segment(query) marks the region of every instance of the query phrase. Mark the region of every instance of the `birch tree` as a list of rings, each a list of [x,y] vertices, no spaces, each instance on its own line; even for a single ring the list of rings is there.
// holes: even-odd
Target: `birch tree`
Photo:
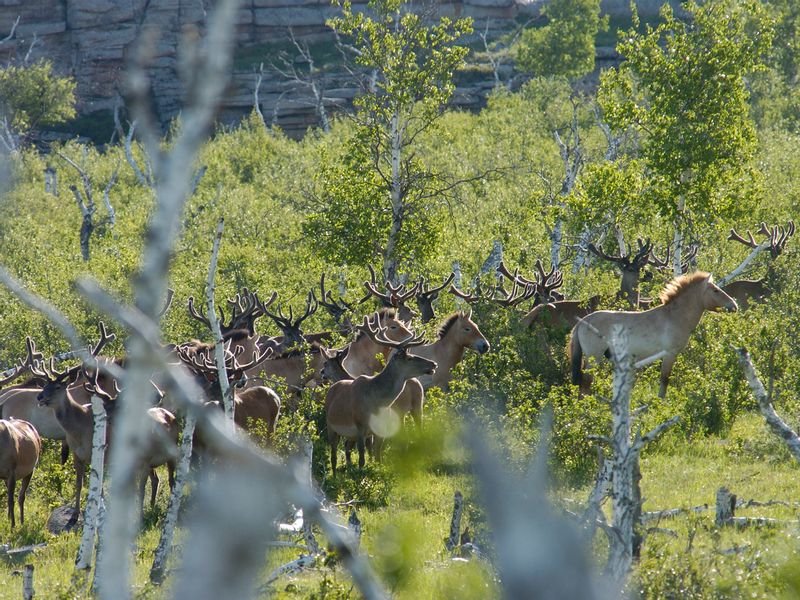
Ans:
[[[598,96],[605,118],[617,130],[632,128],[641,136],[641,152],[647,168],[649,195],[661,214],[674,222],[673,258],[675,275],[681,274],[683,239],[693,215],[709,223],[716,216],[732,215],[746,206],[737,195],[744,192],[749,177],[754,176],[748,165],[756,148],[756,132],[750,117],[745,76],[762,66],[762,59],[771,44],[772,32],[763,7],[756,1],[712,0],[701,5],[686,3],[687,19],[677,19],[668,3],[663,5],[660,25],[640,31],[640,22],[634,10],[633,28],[622,37],[616,49],[624,60],[619,67],[602,73]]]
[[[369,5],[372,16],[353,11],[350,2],[341,3],[342,15],[328,23],[338,34],[353,37],[357,53],[354,60],[359,67],[374,73],[370,86],[354,100],[356,132],[346,145],[344,156],[338,161],[333,161],[320,175],[321,192],[312,201],[312,214],[304,227],[322,254],[339,262],[367,262],[375,258],[382,260],[385,279],[395,282],[399,265],[405,261],[422,261],[432,252],[441,229],[439,214],[435,207],[457,185],[427,167],[417,153],[420,138],[434,129],[444,107],[454,92],[453,74],[463,61],[469,49],[455,44],[461,36],[472,31],[471,20],[441,18],[437,24],[428,27],[429,13],[408,11],[401,0],[372,0]]]

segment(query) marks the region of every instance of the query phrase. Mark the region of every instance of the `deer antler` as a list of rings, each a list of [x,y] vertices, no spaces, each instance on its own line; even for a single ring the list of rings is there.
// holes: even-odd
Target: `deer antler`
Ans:
[[[672,270],[673,255],[671,245],[667,244],[665,248],[665,254],[663,259],[659,258],[653,251],[649,256],[646,263],[660,270]],[[690,262],[697,256],[698,248],[697,244],[692,244],[685,253],[682,258],[681,267],[682,272],[687,272],[690,266]]]
[[[92,356],[97,357],[102,349],[110,342],[114,341],[116,338],[116,334],[112,333],[108,334],[106,327],[103,321],[99,321],[99,326],[100,338],[94,348],[89,350]]]
[[[441,291],[455,279],[455,273],[451,273],[442,284],[433,288],[426,288],[426,281],[424,276],[421,276],[418,283],[418,297],[423,297],[432,301],[436,299]]]
[[[333,300],[332,293],[325,290],[325,273],[323,272],[320,278],[320,289],[321,297],[317,298],[314,291],[311,292],[314,299],[321,306],[335,319],[336,323],[339,323],[343,315],[348,311],[352,310],[353,306],[345,301],[341,297],[337,300]]]
[[[786,227],[776,225],[771,227],[767,227],[766,223],[762,222],[759,231],[759,233],[767,237],[769,242],[769,248],[772,259],[776,258],[783,252],[785,245],[789,238],[793,236],[795,231],[795,225],[793,220],[790,220]]]
[[[162,317],[169,309],[172,303],[175,294],[175,290],[168,287],[164,305],[161,310],[157,315],[158,318]]]
[[[1,387],[12,381],[28,370],[33,371],[39,363],[44,358],[42,353],[36,351],[35,344],[30,337],[26,337],[26,357],[18,360],[16,365],[11,369],[13,373],[0,380],[0,387]]]

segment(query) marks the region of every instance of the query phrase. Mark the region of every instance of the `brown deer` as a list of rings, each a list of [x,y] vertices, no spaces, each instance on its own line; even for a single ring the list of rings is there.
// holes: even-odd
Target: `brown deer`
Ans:
[[[460,311],[449,316],[443,323],[438,332],[438,339],[433,343],[421,345],[415,345],[411,353],[435,361],[438,366],[435,372],[419,377],[420,382],[425,390],[435,385],[444,390],[448,389],[452,370],[463,358],[465,350],[470,349],[474,350],[480,354],[484,354],[490,350],[490,345],[481,332],[478,326],[471,318],[471,310],[468,314]]]
[[[268,348],[246,364],[240,364],[237,359],[230,351],[226,351],[226,373],[232,388],[234,407],[234,423],[243,430],[249,431],[253,428],[265,427],[267,435],[271,436],[274,432],[281,406],[280,398],[272,389],[265,386],[255,386],[242,390],[236,385],[246,372],[256,368],[275,354]],[[189,354],[179,348],[177,353],[186,366],[196,374],[209,400],[206,406],[222,408],[221,389],[219,385],[217,365],[206,356],[201,357]],[[202,439],[198,437],[199,445],[204,447]]]
[[[626,253],[617,255],[609,254],[593,244],[588,244],[588,251],[600,258],[616,265],[621,273],[620,289],[617,295],[618,298],[625,298],[632,307],[637,307],[640,299],[639,290],[639,283],[643,269],[650,263],[653,246],[649,239],[645,241],[638,237],[637,242],[638,249],[634,252],[628,244]]]
[[[321,370],[324,362],[324,358],[317,343],[313,343],[306,347],[291,349],[277,356],[273,356],[248,370],[244,374],[247,379],[243,387],[247,389],[257,386],[265,380],[278,379],[283,380],[295,405],[300,401],[302,390],[308,386],[314,386],[321,378]]]
[[[42,438],[62,440],[61,461],[63,465],[68,458],[69,446],[66,442],[66,433],[52,411],[45,407],[39,406],[38,397],[42,390],[48,382],[48,378],[35,375],[39,384],[35,386],[27,382],[24,387],[9,391],[0,401],[0,418],[15,418],[29,421],[36,429]],[[74,399],[80,404],[90,403],[90,396],[84,388],[85,381],[82,370],[76,368],[74,381],[70,380],[69,386]],[[115,338],[114,334],[109,335],[103,322],[99,322],[100,338],[94,348],[90,348],[90,353],[97,358],[106,344]],[[35,344],[29,339],[25,341],[28,348],[28,355],[25,361],[32,372],[38,372],[37,366],[41,361],[42,354],[35,351]]]
[[[420,312],[421,320],[423,324],[430,322],[435,318],[435,312],[433,307],[433,303],[439,296],[440,292],[452,282],[455,277],[455,273],[451,273],[440,286],[432,287],[427,287],[425,277],[421,276],[417,285],[418,291],[416,301]]]
[[[758,280],[738,280],[730,283],[722,287],[723,291],[736,300],[740,310],[746,310],[753,303],[765,302],[772,293],[771,289],[766,286],[766,277]]]
[[[545,323],[557,327],[574,327],[580,320],[598,309],[601,299],[598,294],[585,301],[573,301],[563,300],[545,304],[539,304],[523,316],[521,322],[524,326],[529,328],[541,323]]]
[[[225,313],[222,307],[218,305],[220,330],[223,336],[231,332],[244,329],[251,336],[255,335],[255,320],[266,313],[267,308],[276,301],[277,295],[274,291],[266,303],[260,300],[257,293],[250,292],[246,287],[233,298],[226,300],[231,312],[230,319],[227,323]],[[191,295],[188,300],[188,310],[191,317],[203,324],[210,330],[211,326],[209,318],[202,311],[195,308],[194,299]]]
[[[175,473],[178,455],[178,438],[179,430],[177,420],[171,412],[161,407],[152,407],[147,410],[148,421],[145,440],[140,458],[141,464],[141,473],[139,477],[139,504],[143,513],[144,507],[145,486],[148,479],[151,483],[150,508],[154,508],[159,486],[159,479],[155,469],[162,465],[167,465],[169,489],[173,490],[175,483]],[[108,409],[115,407],[116,399],[100,387],[98,380],[98,373],[94,372],[90,382],[84,385],[88,392],[101,398]],[[90,434],[88,445],[89,461],[91,457],[92,439]],[[107,442],[112,438],[110,429],[107,433]],[[91,410],[90,406],[85,406],[89,411],[91,418]],[[69,392],[65,396],[69,400]]]
[[[374,269],[372,265],[368,265],[370,276],[370,281],[365,281],[363,284],[367,291],[366,295],[359,300],[359,304],[366,301],[371,297],[376,297],[384,308],[395,308],[399,319],[409,324],[416,313],[406,305],[407,301],[416,296],[420,288],[420,283],[419,281],[409,289],[404,284],[394,285],[389,281],[385,281],[384,286],[387,292],[381,292],[377,287],[377,277]]]
[[[366,321],[364,325],[375,330],[374,337],[383,344],[392,347],[393,351],[384,369],[377,375],[361,375],[352,380],[339,381],[330,387],[326,396],[325,406],[328,437],[331,447],[331,465],[333,474],[336,474],[338,441],[340,437],[356,440],[359,456],[359,466],[363,467],[365,463],[366,438],[376,433],[375,428],[385,437],[387,433],[379,427],[384,409],[388,409],[405,385],[407,380],[424,375],[431,375],[437,367],[435,362],[421,357],[410,355],[407,349],[423,344],[424,340],[418,336],[410,336],[401,342],[394,342],[387,338],[385,330],[381,328],[376,320]]]
[[[786,243],[795,234],[795,225],[793,221],[789,221],[786,227],[776,225],[769,228],[763,221],[757,233],[766,238],[760,245],[755,239],[750,230],[746,231],[747,239],[738,234],[735,229],[731,229],[727,239],[741,243],[754,251],[734,272],[741,272],[751,258],[760,248],[769,250],[772,261],[784,252]],[[742,310],[748,308],[751,302],[762,302],[771,295],[772,291],[767,284],[774,276],[774,267],[771,261],[767,268],[767,274],[759,280],[740,280],[729,283],[722,288],[729,294],[734,297]]]
[[[41,439],[34,426],[23,420],[11,419],[7,420],[3,419],[0,422],[0,479],[5,480],[8,500],[8,514],[12,529],[16,526],[14,511],[14,497],[17,480],[21,482],[18,500],[20,516],[20,523],[24,525],[24,504],[26,493],[41,452]]]
[[[737,310],[736,302],[712,282],[710,274],[699,271],[673,279],[665,288],[660,297],[662,302],[660,306],[643,312],[625,311],[598,311],[589,315],[574,327],[568,349],[571,362],[573,383],[585,388],[582,370],[583,366],[583,356],[593,357],[598,361],[609,354],[609,340],[613,326],[618,324],[627,328],[629,335],[629,352],[638,361],[663,353],[659,397],[665,396],[670,375],[677,356],[687,344],[690,336],[705,311],[727,310],[732,312]]]

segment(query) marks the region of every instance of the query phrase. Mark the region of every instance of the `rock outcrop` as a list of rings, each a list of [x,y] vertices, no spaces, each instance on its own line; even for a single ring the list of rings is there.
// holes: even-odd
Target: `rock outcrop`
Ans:
[[[108,114],[117,102],[122,75],[143,31],[156,32],[155,58],[149,68],[157,114],[164,123],[177,114],[182,102],[183,89],[178,75],[179,49],[182,37],[202,29],[213,2],[206,0],[0,0],[0,39],[6,38],[19,18],[12,38],[0,43],[0,63],[22,58],[30,51],[30,59],[49,58],[59,73],[72,75],[77,81],[78,112],[85,116]],[[332,34],[324,23],[338,11],[328,0],[244,0],[238,19],[236,71],[222,113],[224,120],[235,120],[252,108],[255,77],[252,67],[262,61],[267,65],[278,48],[292,49],[287,35],[290,28],[298,39],[319,45],[332,44]],[[260,94],[266,119],[276,115],[278,123],[290,132],[302,132],[317,119],[309,91],[286,81],[275,73],[265,71]],[[488,24],[494,34],[515,28],[521,15],[538,13],[542,0],[521,4],[514,0],[459,0],[438,3],[439,14],[455,17],[472,16],[481,32]],[[487,69],[483,78],[470,76],[468,82],[460,85],[455,101],[459,106],[472,107],[480,104],[494,84],[493,74]],[[326,101],[332,109],[353,99],[354,87],[343,71],[338,73],[334,70],[323,77]],[[606,0],[603,5],[621,14],[628,12],[626,0]],[[640,2],[645,15],[657,3]],[[353,5],[365,7],[365,0],[355,0]]]

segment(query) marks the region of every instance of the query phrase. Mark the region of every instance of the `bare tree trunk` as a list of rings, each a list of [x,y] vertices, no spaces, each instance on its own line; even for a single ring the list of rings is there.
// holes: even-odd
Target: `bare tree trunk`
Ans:
[[[398,108],[392,116],[391,127],[391,159],[392,175],[390,195],[392,215],[392,220],[384,254],[384,275],[387,281],[396,282],[398,265],[396,256],[398,239],[403,225],[404,217],[404,211],[401,182],[401,168],[402,134],[399,121],[400,117]]]
[[[172,549],[173,541],[185,485],[189,471],[192,449],[192,445],[195,426],[195,418],[193,413],[187,412],[184,423],[180,451],[180,457],[175,478],[175,483],[171,495],[159,543],[156,549],[150,573],[150,582],[158,584],[163,583],[168,558]]]
[[[215,291],[215,276],[220,246],[224,227],[224,218],[219,218],[213,244],[206,286],[207,312],[211,330],[214,336],[215,345],[214,352],[222,400],[226,417],[233,429],[234,409],[234,403],[230,393],[228,378],[225,362],[225,352],[224,343],[218,319],[217,319],[214,299]]]
[[[91,399],[92,404],[93,424],[92,451],[88,495],[84,515],[84,524],[82,538],[76,560],[75,569],[80,570],[87,570],[91,568],[93,552],[103,490],[104,462],[106,446],[106,424],[107,418],[105,408],[101,399],[94,394]]]
[[[740,365],[743,370],[746,379],[758,403],[760,411],[773,433],[783,440],[796,460],[800,461],[800,437],[775,411],[770,398],[763,384],[759,378],[751,359],[749,353],[745,348],[737,349]]]
[[[682,221],[685,211],[685,195],[680,195],[678,203],[678,214],[676,217],[674,224],[674,235],[673,244],[674,248],[673,261],[673,270],[676,277],[682,274],[682,254],[684,237],[682,228],[683,224]]]
[[[35,595],[33,576],[34,576],[34,565],[30,564],[25,564],[23,571],[23,600],[32,600]]]
[[[459,545],[460,541],[461,520],[463,509],[463,496],[460,491],[456,491],[454,495],[454,505],[450,528],[450,533],[445,545],[447,550],[451,552]]]

